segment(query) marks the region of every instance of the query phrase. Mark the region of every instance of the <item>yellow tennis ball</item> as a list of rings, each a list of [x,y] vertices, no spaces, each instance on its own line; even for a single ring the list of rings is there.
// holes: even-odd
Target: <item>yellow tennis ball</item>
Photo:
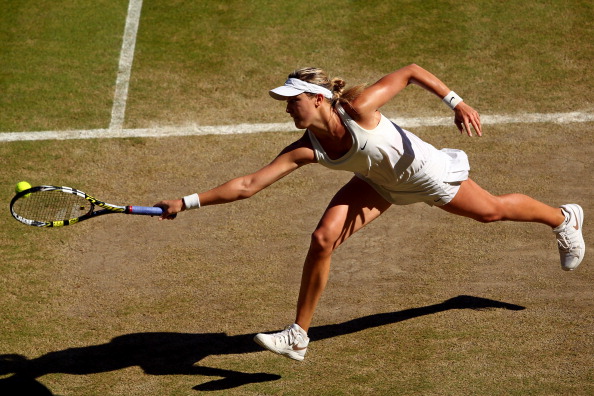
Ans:
[[[16,184],[15,191],[17,193],[19,193],[32,187],[29,183],[25,181],[22,181]],[[26,194],[25,197],[27,197],[31,194]]]

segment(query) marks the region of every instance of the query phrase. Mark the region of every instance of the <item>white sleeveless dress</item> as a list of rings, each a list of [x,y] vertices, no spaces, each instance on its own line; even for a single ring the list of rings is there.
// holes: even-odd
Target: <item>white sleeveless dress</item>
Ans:
[[[451,201],[457,192],[462,181],[467,179],[470,168],[467,155],[463,151],[455,149],[445,149],[439,150],[410,132],[401,128],[382,115],[379,124],[372,130],[364,129],[355,122],[339,104],[336,109],[353,140],[352,148],[342,157],[334,160],[329,157],[313,133],[308,131],[317,162],[331,169],[350,171],[371,185],[380,195],[393,204],[402,205],[424,202],[430,205],[444,205]]]

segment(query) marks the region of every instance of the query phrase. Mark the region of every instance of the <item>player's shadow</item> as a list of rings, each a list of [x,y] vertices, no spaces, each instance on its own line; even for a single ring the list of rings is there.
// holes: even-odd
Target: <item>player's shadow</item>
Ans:
[[[73,348],[48,353],[32,360],[16,354],[0,355],[0,376],[13,374],[0,380],[0,395],[28,395],[33,396],[52,395],[51,391],[36,379],[42,376],[53,373],[63,373],[75,375],[85,375],[112,371],[139,365],[148,375],[197,375],[221,378],[198,385],[193,388],[198,391],[208,391],[229,389],[252,383],[280,380],[280,375],[268,373],[248,373],[196,365],[199,361],[211,355],[244,354],[263,350],[252,341],[254,334],[246,334],[231,336],[221,333],[189,334],[185,333],[161,332],[159,333],[138,333],[119,336],[104,344]],[[375,314],[336,324],[313,327],[310,331],[312,341],[316,341],[358,332],[370,328],[387,325],[423,316],[454,309],[492,309],[523,310],[523,306],[477,297],[461,295],[437,304],[394,312]]]

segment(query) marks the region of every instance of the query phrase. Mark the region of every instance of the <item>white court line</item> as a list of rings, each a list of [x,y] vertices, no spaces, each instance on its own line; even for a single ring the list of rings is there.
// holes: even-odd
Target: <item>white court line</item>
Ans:
[[[136,39],[140,18],[142,4],[142,0],[130,0],[126,21],[119,63],[115,89],[114,98],[109,129],[115,129],[119,130],[123,127],[131,71],[134,55]]]
[[[209,135],[242,134],[272,132],[293,132],[298,131],[292,122],[286,123],[248,124],[210,126],[192,125],[173,127],[164,127],[129,129],[105,129],[23,132],[10,132],[0,133],[0,142],[46,140],[90,139],[138,137],[163,137]],[[588,112],[570,112],[566,113],[534,113],[511,115],[481,115],[481,120],[484,125],[511,124],[552,123],[560,124],[571,123],[594,122],[594,113]],[[397,124],[405,128],[441,126],[451,126],[455,128],[453,124],[453,117],[424,117],[390,118]]]

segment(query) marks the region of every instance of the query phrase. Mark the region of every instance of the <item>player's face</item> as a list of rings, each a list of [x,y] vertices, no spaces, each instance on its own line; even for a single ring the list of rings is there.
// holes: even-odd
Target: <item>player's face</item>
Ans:
[[[292,97],[287,100],[286,112],[290,114],[294,121],[297,128],[302,129],[308,128],[311,124],[316,114],[315,97],[311,97],[303,93],[302,94]]]

